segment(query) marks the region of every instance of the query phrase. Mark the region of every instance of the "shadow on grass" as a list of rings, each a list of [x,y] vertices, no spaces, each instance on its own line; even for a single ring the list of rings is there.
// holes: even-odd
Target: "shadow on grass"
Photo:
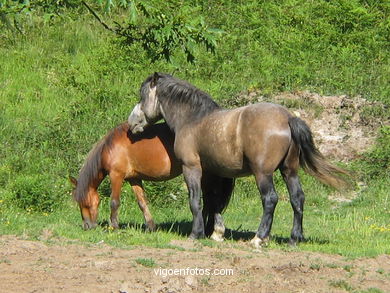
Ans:
[[[192,228],[192,222],[186,221],[182,220],[184,221],[174,222],[167,222],[156,224],[156,230],[159,231],[170,232],[175,233],[181,236],[187,237],[190,235]],[[139,230],[148,231],[147,225],[133,222],[125,222],[127,223],[121,222],[123,223],[119,223],[119,228],[122,229],[134,229]],[[102,221],[99,221],[98,224],[100,227],[109,229],[108,228],[110,227],[110,222],[106,220]]]
[[[128,229],[145,230],[146,232],[147,228],[145,224],[143,224],[133,222],[129,222],[127,223],[119,223],[119,229]],[[106,220],[102,221],[99,221],[98,224],[101,228],[106,229],[108,229],[110,226],[110,222]]]
[[[309,238],[305,238],[301,243],[309,243],[322,245],[330,243],[329,242],[329,240],[316,238],[317,237],[307,237]],[[290,239],[289,237],[285,237],[278,235],[275,235],[271,236],[272,241],[273,241],[278,244],[289,244]]]
[[[157,230],[176,234],[187,238],[190,234],[192,229],[192,222],[184,220],[176,222],[164,222],[156,225]],[[235,230],[226,228],[224,238],[228,240],[241,241],[249,241],[255,236],[255,232],[247,230]],[[120,229],[134,229],[149,232],[146,225],[138,223],[130,222],[125,223],[120,223],[119,225]],[[322,245],[329,244],[329,240],[325,239],[320,239],[317,237],[308,237],[301,243],[310,243]],[[280,245],[288,244],[290,239],[289,237],[284,237],[280,235],[271,235],[271,240]],[[110,224],[108,220],[99,222],[99,225],[103,228],[108,228]]]
[[[228,240],[233,240],[237,241],[239,240],[244,241],[248,241],[252,239],[255,235],[255,232],[246,230],[238,230],[226,229],[225,231],[224,238]]]
[[[181,236],[188,237],[190,234],[192,230],[192,222],[183,220],[182,221],[176,222],[166,222],[158,224],[157,225],[157,229],[162,231],[171,232],[175,233]]]

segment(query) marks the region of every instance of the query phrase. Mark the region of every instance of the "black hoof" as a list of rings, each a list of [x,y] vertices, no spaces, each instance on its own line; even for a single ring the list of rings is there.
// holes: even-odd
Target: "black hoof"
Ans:
[[[192,233],[189,235],[189,239],[195,240],[196,239],[201,239],[205,238],[205,234],[203,233]]]
[[[305,241],[305,240],[302,234],[301,236],[295,237],[291,237],[289,241],[289,245],[293,247],[296,247],[300,241],[301,242]]]

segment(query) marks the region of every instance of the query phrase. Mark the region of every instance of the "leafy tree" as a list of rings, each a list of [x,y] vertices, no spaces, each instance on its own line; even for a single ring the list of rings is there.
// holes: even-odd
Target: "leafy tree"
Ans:
[[[195,58],[195,51],[196,47],[203,46],[206,50],[214,53],[217,45],[216,42],[223,31],[209,28],[196,7],[186,5],[178,7],[179,3],[168,3],[153,1],[127,1],[123,0],[118,2],[118,5],[128,10],[129,14],[129,18],[127,22],[121,24],[117,23],[115,29],[111,28],[103,22],[86,2],[82,1],[92,14],[108,29],[114,32],[121,37],[125,45],[130,46],[137,43],[141,45],[149,57],[153,62],[162,59],[169,61],[178,49],[181,49],[184,53],[188,62],[194,62]],[[110,11],[112,6],[117,4],[112,0],[99,1],[104,6],[106,13]]]
[[[162,59],[171,61],[172,56],[180,50],[184,53],[188,62],[194,62],[196,47],[203,47],[214,54],[217,44],[215,44],[223,31],[209,28],[197,7],[185,5],[178,1],[168,2],[155,1],[97,0],[88,2],[80,0],[44,0],[28,1],[0,0],[0,20],[8,29],[21,31],[20,27],[19,15],[30,14],[39,11],[43,12],[44,17],[49,19],[63,13],[69,8],[79,8],[83,5],[92,13],[103,26],[116,34],[122,40],[124,45],[129,46],[140,44],[147,54],[148,58],[153,62]],[[114,6],[121,10],[118,15],[125,11],[128,15],[128,20],[121,23],[114,20],[115,26],[113,29],[100,18],[95,10],[104,11],[108,17],[115,18],[111,11]],[[78,14],[83,13],[78,10]]]
[[[148,6],[143,3],[131,1],[130,10],[130,21],[123,26],[118,26],[117,31],[124,39],[124,43],[130,45],[134,43],[140,43],[152,61],[155,61],[163,58],[169,61],[177,48],[181,48],[185,55],[188,62],[193,62],[195,59],[195,48],[200,45],[205,47],[207,51],[215,52],[217,39],[222,31],[209,28],[202,17],[197,12],[196,8],[188,6],[183,6],[179,9],[176,7],[169,7],[165,9],[156,8],[156,6]]]

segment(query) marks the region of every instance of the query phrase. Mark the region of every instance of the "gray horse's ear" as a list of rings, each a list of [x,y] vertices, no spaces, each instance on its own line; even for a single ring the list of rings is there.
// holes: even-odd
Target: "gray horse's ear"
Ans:
[[[160,78],[160,76],[158,72],[155,72],[153,75],[150,85],[150,87],[155,87],[159,78]]]

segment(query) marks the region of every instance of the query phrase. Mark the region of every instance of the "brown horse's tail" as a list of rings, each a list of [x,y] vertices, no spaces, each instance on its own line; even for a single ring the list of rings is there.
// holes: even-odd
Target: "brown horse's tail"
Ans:
[[[298,146],[299,152],[299,162],[301,167],[309,174],[317,178],[322,182],[338,189],[348,187],[350,183],[344,178],[350,174],[345,170],[333,165],[328,162],[317,148],[314,143],[311,131],[307,124],[301,119],[297,117],[290,117],[288,122],[290,127],[293,141]]]

